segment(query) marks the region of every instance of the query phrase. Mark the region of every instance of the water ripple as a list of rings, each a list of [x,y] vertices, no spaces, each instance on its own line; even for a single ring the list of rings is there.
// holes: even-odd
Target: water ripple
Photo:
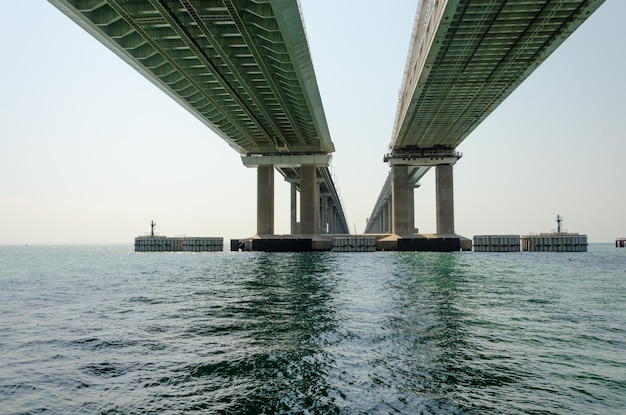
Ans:
[[[545,414],[598,413],[619,415],[626,406],[625,348],[626,283],[621,276],[623,257],[609,246],[592,247],[587,254],[573,254],[383,253],[359,254],[311,253],[138,254],[122,246],[118,247],[0,247],[0,349],[0,413],[8,415],[46,413],[83,414],[407,414]]]

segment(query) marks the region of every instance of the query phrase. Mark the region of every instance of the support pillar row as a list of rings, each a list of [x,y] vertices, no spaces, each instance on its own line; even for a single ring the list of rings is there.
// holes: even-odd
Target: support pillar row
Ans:
[[[328,196],[323,194],[320,198],[321,207],[320,205],[320,233],[328,233],[329,225],[328,227],[329,217],[329,211]]]

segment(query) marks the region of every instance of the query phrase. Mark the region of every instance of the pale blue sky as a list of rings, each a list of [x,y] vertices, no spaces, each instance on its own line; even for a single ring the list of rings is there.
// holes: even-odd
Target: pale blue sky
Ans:
[[[238,154],[206,127],[47,2],[30,0],[3,3],[4,22],[0,27],[0,44],[3,56],[0,72],[0,244],[73,243],[131,243],[134,237],[148,232],[151,219],[157,221],[157,231],[167,235],[249,237],[256,231],[256,171],[243,167]],[[588,234],[590,242],[610,242],[626,233],[625,144],[623,122],[626,111],[626,49],[623,42],[626,38],[626,1],[609,0],[575,33],[458,148],[465,155],[455,166],[455,208],[457,233],[469,237],[479,234],[520,234],[550,231],[556,227],[555,216],[561,214],[569,231]],[[335,149],[332,167],[352,231],[362,231],[389,170],[381,159],[387,153],[417,1],[387,1],[384,8],[377,1],[301,0],[304,18],[323,103]],[[434,171],[429,172],[416,192],[416,225],[424,232],[435,232]],[[289,186],[277,176],[276,189],[276,233],[289,233]]]

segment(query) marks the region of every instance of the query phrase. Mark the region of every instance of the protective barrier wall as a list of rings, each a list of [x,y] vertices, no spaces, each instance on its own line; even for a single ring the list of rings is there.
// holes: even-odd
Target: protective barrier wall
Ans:
[[[555,234],[523,235],[521,238],[522,251],[565,252],[587,252],[587,235],[554,233]]]
[[[520,235],[478,235],[473,237],[473,250],[476,252],[520,252]]]
[[[178,252],[182,251],[191,252],[216,252],[223,251],[223,238],[219,237],[173,237],[169,238],[165,236],[145,236],[135,238],[135,252]]]

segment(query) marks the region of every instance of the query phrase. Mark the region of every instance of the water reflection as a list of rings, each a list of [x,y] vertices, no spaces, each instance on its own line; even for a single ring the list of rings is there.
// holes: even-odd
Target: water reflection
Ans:
[[[476,289],[472,268],[464,253],[414,253],[395,256],[389,291],[391,307],[385,328],[388,337],[387,348],[381,352],[380,363],[394,380],[401,391],[425,398],[422,403],[429,413],[455,413],[480,409],[475,404],[504,386],[509,388],[522,380],[508,366],[506,354],[496,354],[484,343],[476,342],[476,336],[467,330],[477,329],[481,323],[477,318],[472,290]],[[480,408],[483,413],[506,408],[506,402],[489,402],[489,407]]]
[[[228,410],[240,413],[296,413],[311,411],[318,413],[337,413],[336,409],[328,398],[326,376],[334,360],[322,348],[329,340],[328,334],[336,325],[333,307],[329,303],[334,286],[331,277],[332,259],[324,253],[253,253],[240,273],[245,275],[232,293],[234,300],[223,310],[223,314],[239,324],[232,334],[238,339],[237,347],[222,359],[218,368],[210,367],[203,369],[206,373],[195,372],[193,376],[218,375],[227,385],[222,385],[221,390],[230,390]]]
[[[616,270],[623,268],[623,257],[572,256],[444,253],[352,253],[284,254],[243,253],[212,255],[177,253],[127,255],[131,247],[102,259],[101,249],[64,250],[67,260],[54,248],[38,248],[32,258],[1,257],[4,294],[0,306],[3,355],[0,365],[4,389],[0,401],[13,413],[93,413],[322,414],[519,414],[622,413],[624,408],[623,353],[624,280]]]
[[[384,369],[385,376],[389,376],[399,393],[405,395],[405,400],[421,407],[424,413],[458,413],[461,409],[458,402],[457,385],[459,381],[455,367],[463,359],[461,355],[466,346],[461,321],[464,315],[459,311],[462,301],[463,270],[464,266],[462,254],[454,253],[399,253],[393,257],[388,292],[390,307],[384,329],[385,347],[381,348],[376,365]]]

